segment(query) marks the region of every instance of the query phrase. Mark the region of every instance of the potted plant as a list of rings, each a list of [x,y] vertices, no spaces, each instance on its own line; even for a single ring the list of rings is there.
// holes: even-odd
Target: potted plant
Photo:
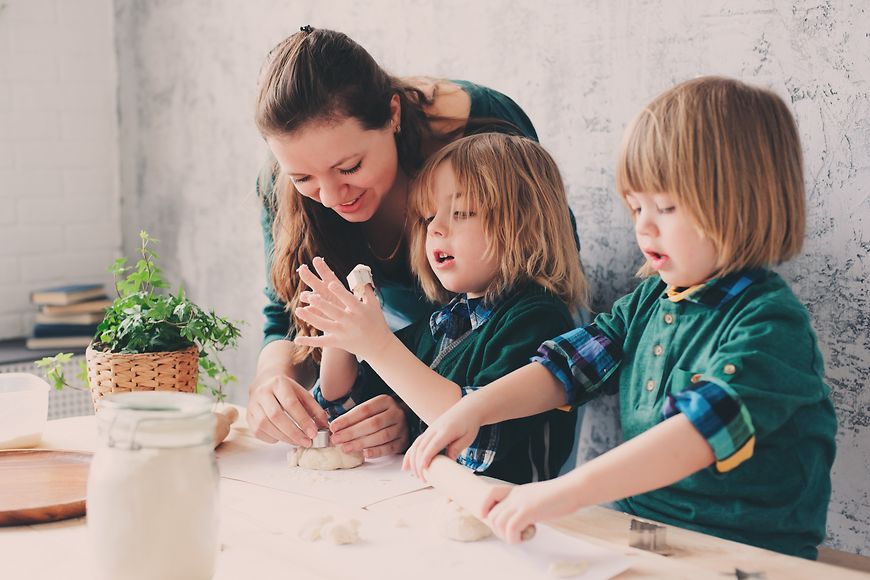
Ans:
[[[89,384],[94,405],[103,395],[113,392],[149,390],[173,390],[189,392],[210,392],[217,401],[225,399],[224,387],[235,379],[218,359],[217,352],[236,345],[240,332],[237,326],[226,319],[204,310],[189,300],[180,286],[176,294],[167,292],[168,285],[155,261],[160,258],[149,246],[156,241],[143,230],[140,234],[140,257],[135,266],[128,266],[126,257],[117,259],[109,269],[114,274],[117,296],[98,327],[94,339],[86,351],[86,362],[83,366],[83,377]],[[66,352],[37,361],[37,366],[45,369],[48,380],[58,389],[68,385],[61,366],[73,356]],[[208,384],[198,379],[204,376],[209,378]]]

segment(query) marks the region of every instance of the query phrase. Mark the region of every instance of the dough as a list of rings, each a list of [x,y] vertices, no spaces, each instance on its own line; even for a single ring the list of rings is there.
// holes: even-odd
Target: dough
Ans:
[[[484,539],[492,535],[492,531],[485,523],[448,498],[446,505],[439,503],[436,508],[437,512],[438,529],[441,534],[452,540],[464,542],[472,542]]]
[[[321,537],[331,542],[336,545],[353,544],[359,541],[358,527],[360,523],[356,518],[343,521],[338,521],[327,523],[321,531]]]
[[[353,468],[362,464],[364,460],[362,452],[346,453],[333,446],[320,448],[291,447],[287,454],[288,463],[290,467],[299,467],[314,470],[332,470]]]
[[[307,521],[299,528],[298,535],[300,539],[313,542],[322,539],[330,541],[335,545],[340,545],[357,543],[359,540],[358,530],[360,523],[357,519],[336,520],[331,516],[321,516]]]
[[[548,570],[549,575],[560,578],[570,578],[585,573],[588,568],[588,562],[581,560],[572,561],[568,560],[563,561],[558,561],[551,564]]]

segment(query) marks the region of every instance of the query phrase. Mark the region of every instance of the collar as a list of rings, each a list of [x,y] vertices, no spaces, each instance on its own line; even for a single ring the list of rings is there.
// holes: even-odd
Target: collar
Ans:
[[[475,330],[485,323],[492,315],[495,305],[485,306],[482,298],[469,299],[465,293],[456,296],[446,305],[433,313],[430,318],[430,327],[433,337],[437,340],[443,335],[452,340],[456,339],[469,329]]]
[[[676,303],[684,300],[712,308],[719,308],[744,291],[754,283],[763,278],[767,272],[764,268],[748,269],[730,273],[720,278],[715,278],[701,284],[686,288],[668,287],[660,297]]]

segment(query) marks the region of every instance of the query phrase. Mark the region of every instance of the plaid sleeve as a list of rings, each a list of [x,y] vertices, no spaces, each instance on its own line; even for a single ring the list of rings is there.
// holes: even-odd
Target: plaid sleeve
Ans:
[[[617,368],[622,356],[621,349],[593,324],[570,331],[543,343],[538,350],[538,356],[531,358],[532,362],[538,362],[546,368],[563,384],[566,394],[566,402],[575,406],[585,403],[596,396],[602,384]]]
[[[730,471],[753,455],[755,442],[755,429],[749,413],[739,396],[730,387],[709,381],[701,380],[682,392],[669,395],[663,406],[662,411],[665,419],[682,412],[711,446],[716,459],[715,468],[720,473]]]
[[[470,446],[461,452],[457,458],[457,462],[477,472],[483,472],[490,467],[495,459],[499,443],[501,429],[499,424],[481,426],[477,436]],[[472,386],[464,387],[460,386],[461,396],[465,396],[483,387],[479,386]]]
[[[361,378],[359,373],[355,382],[347,395],[336,400],[332,401],[325,399],[322,393],[319,377],[312,391],[312,393],[315,399],[322,408],[327,411],[328,417],[330,421],[346,413],[357,404],[353,398],[354,394],[359,392]]]

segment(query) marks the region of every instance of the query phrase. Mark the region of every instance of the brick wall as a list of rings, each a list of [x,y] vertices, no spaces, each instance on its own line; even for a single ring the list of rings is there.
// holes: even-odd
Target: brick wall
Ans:
[[[120,250],[117,123],[117,69],[114,42],[114,15],[112,0],[0,0],[0,339],[28,334],[35,309],[29,303],[30,290],[57,284],[111,280],[105,269]]]

